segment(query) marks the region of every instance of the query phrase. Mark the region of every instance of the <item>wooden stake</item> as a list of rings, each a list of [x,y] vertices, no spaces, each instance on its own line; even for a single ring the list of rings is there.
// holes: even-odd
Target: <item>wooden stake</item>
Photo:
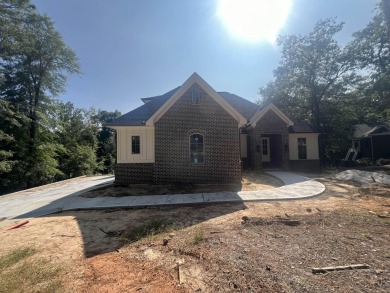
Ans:
[[[371,268],[367,265],[365,264],[354,264],[354,265],[336,266],[327,267],[319,268],[312,268],[312,273],[314,274],[325,273],[329,271],[338,271],[343,270],[362,269],[367,269]]]

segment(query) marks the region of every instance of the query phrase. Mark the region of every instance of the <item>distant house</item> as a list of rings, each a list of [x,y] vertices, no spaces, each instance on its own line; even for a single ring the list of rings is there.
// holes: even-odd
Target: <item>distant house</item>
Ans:
[[[238,183],[241,179],[242,166],[259,170],[269,168],[287,170],[316,170],[320,168],[318,141],[319,133],[309,125],[287,116],[272,104],[262,108],[251,102],[228,92],[217,92],[195,72],[180,86],[162,95],[142,99],[145,104],[113,121],[107,126],[117,131],[117,162],[115,170],[116,184],[185,182],[198,183]]]
[[[376,160],[380,158],[390,158],[390,129],[387,125],[380,123],[368,124],[370,123],[364,123],[352,126],[351,132],[352,146],[347,155],[345,160],[355,160],[361,158],[369,158],[373,160]]]

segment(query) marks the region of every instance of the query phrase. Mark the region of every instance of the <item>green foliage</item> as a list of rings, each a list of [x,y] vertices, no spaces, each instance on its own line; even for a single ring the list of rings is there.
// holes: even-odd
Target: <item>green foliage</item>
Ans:
[[[322,155],[331,158],[344,152],[348,148],[347,130],[356,119],[352,108],[348,100],[352,99],[347,91],[360,80],[354,72],[355,62],[349,50],[340,46],[334,37],[343,27],[343,23],[336,23],[335,19],[320,20],[308,35],[303,36],[299,35],[281,36],[278,40],[278,44],[281,48],[282,57],[279,66],[274,72],[275,80],[269,83],[266,87],[260,88],[261,103],[266,104],[272,102],[287,114],[309,123],[324,134],[322,144],[327,147],[321,151]]]
[[[98,167],[96,159],[96,155],[95,151],[92,147],[83,145],[77,145],[74,149],[70,149],[69,151],[67,160],[63,164],[62,168],[67,176],[67,178],[70,178],[85,175],[90,175],[94,174]]]
[[[111,112],[99,110],[96,118],[97,118],[100,123],[101,129],[99,133],[98,140],[99,144],[98,151],[98,158],[101,168],[102,173],[108,174],[109,173],[113,173],[114,169],[114,165],[116,160],[116,140],[115,131],[104,126],[120,116],[121,116],[121,112],[117,111]]]
[[[2,0],[0,4],[0,114],[1,118],[0,123],[0,189],[30,187],[76,176],[93,174],[99,171],[110,172],[114,163],[115,151],[115,140],[113,132],[103,126],[121,113],[90,109],[76,109],[72,103],[60,103],[54,97],[65,90],[67,75],[80,72],[77,56],[64,42],[61,36],[55,29],[52,21],[48,16],[39,14],[29,0]]]
[[[359,106],[357,109],[360,115],[359,120],[367,122],[382,122],[390,124],[390,46],[388,37],[386,24],[382,10],[378,6],[377,13],[367,27],[360,31],[354,34],[354,39],[349,45],[349,49],[354,56],[360,69],[364,70],[365,74],[364,80],[356,90],[356,96],[359,97]]]
[[[282,36],[278,40],[282,56],[279,66],[274,72],[275,79],[260,89],[261,98],[257,103],[264,104],[272,102],[287,114],[310,123],[321,132],[322,158],[330,162],[338,162],[346,153],[350,145],[349,131],[352,125],[357,123],[374,122],[390,123],[390,43],[382,10],[378,8],[377,13],[367,27],[353,35],[354,39],[344,47],[340,46],[335,39],[335,35],[342,29],[343,23],[336,23],[334,19],[319,21],[308,35],[303,36],[299,35]]]

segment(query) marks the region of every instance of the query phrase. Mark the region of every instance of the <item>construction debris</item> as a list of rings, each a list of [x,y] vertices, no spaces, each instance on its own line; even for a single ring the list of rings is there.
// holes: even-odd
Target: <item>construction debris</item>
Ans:
[[[367,269],[371,268],[367,265],[365,264],[354,264],[354,265],[336,266],[327,267],[319,268],[312,268],[312,273],[315,274],[325,273],[331,271],[351,270],[354,269]]]

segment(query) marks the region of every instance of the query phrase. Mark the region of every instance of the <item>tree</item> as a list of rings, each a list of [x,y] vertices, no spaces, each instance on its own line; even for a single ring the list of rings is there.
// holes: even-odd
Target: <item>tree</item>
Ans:
[[[367,26],[362,30],[353,34],[354,38],[348,46],[354,57],[359,67],[366,75],[355,92],[355,96],[359,98],[359,107],[355,109],[360,114],[359,120],[362,122],[390,122],[390,54],[389,41],[387,37],[387,32],[386,23],[383,11],[379,6],[376,14]]]
[[[381,9],[383,12],[384,17],[386,26],[387,38],[387,43],[390,49],[390,0],[382,0],[381,5]]]
[[[75,54],[64,42],[60,34],[56,31],[52,22],[48,16],[38,14],[28,0],[3,0],[0,6],[1,11],[0,24],[7,24],[2,29],[3,34],[0,40],[1,80],[1,98],[11,103],[17,107],[20,114],[28,118],[28,124],[25,128],[28,134],[27,148],[25,152],[26,171],[24,175],[28,187],[42,181],[38,176],[42,160],[38,157],[43,155],[42,149],[51,150],[50,130],[47,124],[50,119],[50,113],[53,109],[53,97],[64,91],[68,73],[79,73],[79,65]],[[56,152],[47,151],[45,155],[52,154],[51,159],[55,160]],[[47,170],[52,170],[55,174],[56,166]]]
[[[97,138],[99,130],[98,126],[95,121],[96,110],[92,109],[88,110],[75,108],[71,102],[58,104],[57,122],[55,134],[56,136],[56,141],[62,146],[60,154],[58,159],[59,163],[59,167],[64,177],[59,178],[71,178],[77,176],[94,174],[98,169],[98,166],[96,156],[98,146],[98,142]]]
[[[304,36],[298,35],[280,36],[277,42],[281,49],[281,61],[274,73],[275,80],[260,89],[261,103],[273,102],[286,113],[302,120],[309,122],[322,133],[331,152],[335,150],[343,151],[334,145],[340,143],[340,137],[335,138],[335,134],[346,129],[337,129],[335,126],[342,121],[334,121],[339,118],[344,120],[348,118],[340,112],[340,102],[345,107],[349,106],[343,102],[350,98],[348,93],[356,83],[358,79],[354,72],[354,60],[348,49],[340,46],[333,37],[343,28],[343,23],[338,23],[332,18],[317,22],[314,28],[309,34]],[[341,125],[350,124],[346,120]],[[323,148],[320,154],[324,155],[325,150]],[[329,158],[333,153],[327,153]],[[355,117],[349,117],[351,121]],[[345,144],[346,134],[343,142]]]
[[[112,173],[114,169],[115,160],[116,156],[116,147],[115,132],[108,128],[104,126],[122,114],[118,111],[110,112],[102,110],[99,110],[97,116],[95,117],[100,125],[100,130],[98,136],[98,140],[99,144],[97,154],[100,166],[102,172],[106,174],[108,173]]]

